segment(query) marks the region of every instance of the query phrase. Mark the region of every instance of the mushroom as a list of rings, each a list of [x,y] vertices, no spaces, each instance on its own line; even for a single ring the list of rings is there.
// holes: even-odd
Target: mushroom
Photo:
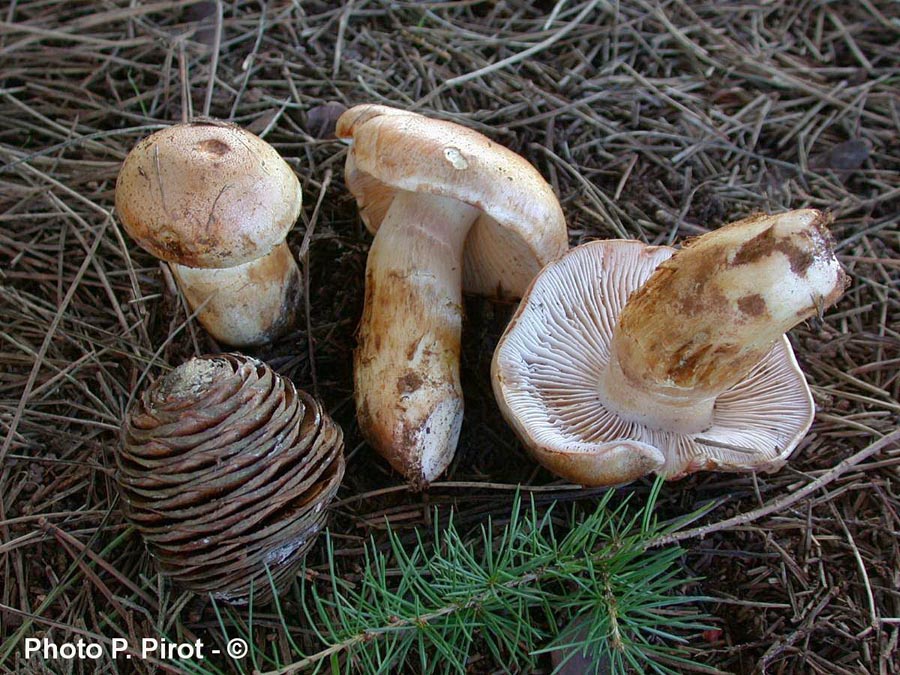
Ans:
[[[262,345],[282,333],[293,321],[301,287],[299,269],[284,239],[301,211],[302,192],[296,175],[273,147],[255,135],[232,124],[212,120],[171,126],[140,141],[127,156],[118,175],[115,197],[116,210],[127,232],[148,252],[167,262],[191,309],[196,310],[199,321],[216,340],[232,346]]]
[[[360,105],[346,111],[337,122],[336,136],[352,141],[346,163],[346,184],[357,200],[363,221],[375,235],[367,262],[365,303],[354,361],[355,397],[360,428],[372,446],[414,485],[422,488],[444,471],[453,457],[463,417],[463,399],[459,378],[462,290],[497,297],[519,297],[541,267],[567,249],[567,232],[561,208],[549,185],[525,159],[480,134],[462,126],[379,105]]]
[[[142,536],[163,574],[183,588],[233,603],[263,602],[291,582],[324,522],[327,506],[337,492],[344,470],[342,432],[317,401],[260,361],[234,353],[192,358],[144,390],[127,410],[122,446],[116,456],[118,470],[116,477],[125,515]]]
[[[605,485],[631,481],[654,470],[672,479],[699,470],[774,470],[781,467],[808,429],[815,413],[810,392],[784,332],[838,300],[848,281],[835,257],[826,214],[809,209],[744,219],[689,241],[681,250],[622,240],[592,242],[575,248],[540,272],[496,348],[492,365],[494,391],[502,413],[537,460],[556,474],[584,485]]]

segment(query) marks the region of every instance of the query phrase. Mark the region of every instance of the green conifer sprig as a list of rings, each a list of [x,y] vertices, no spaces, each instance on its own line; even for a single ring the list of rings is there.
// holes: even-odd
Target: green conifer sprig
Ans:
[[[610,490],[587,516],[573,516],[563,529],[551,519],[552,508],[541,512],[532,500],[514,499],[509,522],[501,527],[486,522],[473,534],[462,533],[451,516],[440,525],[435,512],[433,535],[426,539],[417,529],[414,544],[405,543],[388,524],[386,546],[369,542],[358,580],[353,584],[342,578],[330,537],[326,539],[328,562],[327,583],[303,578],[300,583],[300,605],[321,648],[305,652],[291,640],[291,655],[253,651],[253,669],[268,675],[302,672],[464,672],[476,654],[490,659],[496,667],[512,672],[529,672],[550,661],[541,655],[556,651],[563,661],[580,656],[606,672],[675,673],[690,662],[685,640],[706,627],[695,603],[704,599],[682,594],[692,580],[681,577],[681,548],[650,550],[647,544],[698,516],[694,513],[678,522],[660,525],[653,512],[661,484],[658,480],[643,506],[636,507],[630,497],[614,507]],[[285,629],[301,617],[286,617],[280,605],[275,606]],[[248,638],[251,630],[235,616],[233,624]]]

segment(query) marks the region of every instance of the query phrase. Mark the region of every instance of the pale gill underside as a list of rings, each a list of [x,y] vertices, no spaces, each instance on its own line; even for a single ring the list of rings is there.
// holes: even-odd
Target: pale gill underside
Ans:
[[[717,398],[712,426],[700,433],[684,434],[662,431],[619,419],[602,404],[596,384],[609,359],[609,343],[615,322],[629,294],[638,288],[661,262],[670,257],[675,249],[649,246],[631,241],[588,243],[575,249],[543,271],[524,300],[521,311],[500,344],[495,361],[505,402],[518,425],[532,438],[532,449],[540,460],[541,453],[600,454],[625,444],[645,444],[663,451],[665,462],[658,472],[673,478],[700,469],[778,469],[809,427],[813,410],[810,394],[787,339],[783,337],[748,377]]]

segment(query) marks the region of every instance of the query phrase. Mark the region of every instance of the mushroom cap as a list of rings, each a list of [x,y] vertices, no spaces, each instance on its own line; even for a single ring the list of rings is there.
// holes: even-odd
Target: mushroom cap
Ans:
[[[127,156],[118,175],[115,198],[116,210],[126,230],[145,249],[158,258],[190,267],[207,268],[228,268],[262,257],[284,240],[300,213],[302,194],[297,176],[273,147],[255,135],[233,124],[217,121],[201,121],[175,125],[159,131],[140,141]]]
[[[546,263],[556,259],[568,248],[567,230],[562,209],[550,186],[530,163],[517,154],[473,130],[456,124],[381,105],[365,104],[350,108],[339,118],[336,133],[339,138],[352,139],[345,172],[347,186],[357,200],[363,221],[373,234],[377,231],[397,191],[422,192],[456,199],[482,210],[468,235],[464,257],[463,287],[468,292],[497,297],[520,297],[536,274]]]
[[[618,317],[629,295],[645,283],[657,266],[673,255],[674,248],[649,246],[633,240],[595,241],[575,248],[543,270],[530,287],[496,349],[492,365],[494,391],[503,414],[536,459],[552,471],[572,481],[587,485],[603,485],[626,482],[654,470],[672,479],[700,470],[774,470],[781,467],[811,425],[814,409],[810,391],[786,337],[782,337],[745,378],[716,398],[711,426],[699,433],[678,433],[651,428],[637,422],[624,421],[604,405],[597,383],[609,360],[609,345]]]

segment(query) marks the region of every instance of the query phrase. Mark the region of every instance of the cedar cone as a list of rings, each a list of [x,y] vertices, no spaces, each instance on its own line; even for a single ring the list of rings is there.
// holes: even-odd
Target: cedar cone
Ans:
[[[344,472],[342,432],[317,401],[258,360],[236,354],[192,358],[145,390],[126,413],[122,450],[117,456],[117,479],[125,516],[142,535],[163,574],[184,588],[235,604],[248,603],[252,588],[254,603],[270,600],[273,586],[279,591],[290,583],[325,519],[326,507],[335,495]]]

